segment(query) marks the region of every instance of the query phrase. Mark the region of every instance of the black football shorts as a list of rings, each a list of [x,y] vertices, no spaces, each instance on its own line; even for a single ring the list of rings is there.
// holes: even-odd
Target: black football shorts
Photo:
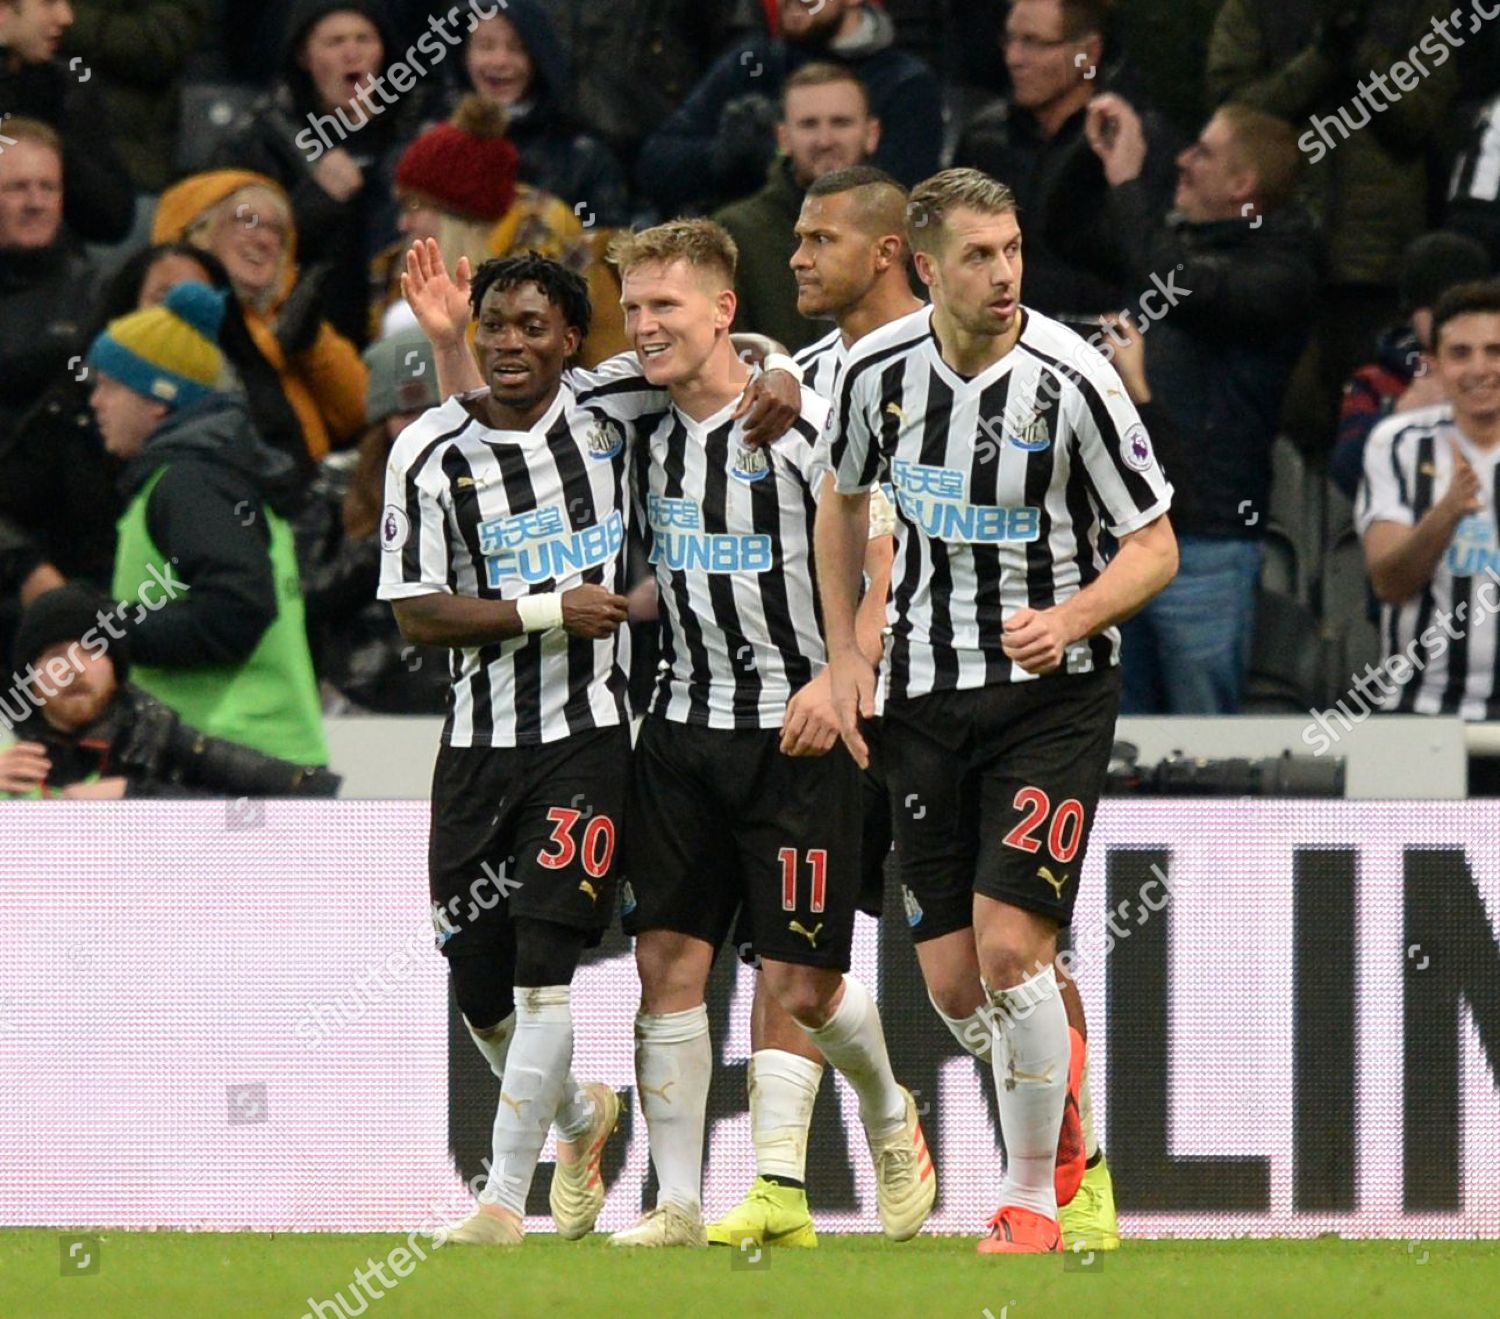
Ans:
[[[859,888],[860,793],[857,767],[841,744],[822,757],[788,757],[779,751],[780,730],[717,730],[649,716],[642,723],[633,761],[626,881],[622,889],[622,923],[627,935],[662,928],[700,938],[717,950],[745,912],[738,937],[763,958],[847,971]]]
[[[971,926],[974,893],[1050,918],[1063,927],[1070,923],[1090,830],[1104,784],[1115,733],[1121,686],[1118,668],[1092,674],[1051,676],[1029,681],[942,692],[886,703],[881,739],[906,916],[917,943]]]
[[[541,745],[511,748],[440,748],[434,773],[429,844],[429,877],[435,932],[445,956],[490,952],[508,945],[516,918],[544,920],[586,932],[589,946],[597,946],[613,917],[617,868],[621,860],[631,752],[628,729],[618,727],[587,731]]]

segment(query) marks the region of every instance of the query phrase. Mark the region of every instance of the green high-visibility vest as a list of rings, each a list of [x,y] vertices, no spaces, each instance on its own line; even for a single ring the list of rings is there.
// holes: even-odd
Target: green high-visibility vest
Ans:
[[[271,508],[260,506],[270,534],[269,555],[274,576],[277,614],[249,657],[240,663],[188,668],[164,668],[133,662],[130,679],[179,714],[183,721],[195,729],[304,766],[327,766],[328,758],[318,688],[306,639],[304,602],[291,529]],[[165,592],[156,575],[171,579],[170,562],[153,541],[147,526],[147,506],[151,493],[170,465],[162,465],[141,487],[119,520],[112,594],[121,602],[159,605]]]

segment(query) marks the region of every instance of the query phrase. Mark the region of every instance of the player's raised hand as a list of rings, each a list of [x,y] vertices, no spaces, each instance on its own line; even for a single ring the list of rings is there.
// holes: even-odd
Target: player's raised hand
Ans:
[[[1480,480],[1466,459],[1457,443],[1450,438],[1449,443],[1454,465],[1449,484],[1440,502],[1448,506],[1451,511],[1462,518],[1484,508]]]
[[[19,742],[0,751],[0,792],[20,794],[32,791],[46,781],[51,769],[51,765],[44,746],[35,742]]]
[[[874,718],[875,708],[876,675],[873,666],[857,649],[852,649],[830,661],[827,671],[833,704],[841,737],[857,765],[863,770],[869,767],[869,752],[859,728],[859,718]]]
[[[1003,624],[1002,649],[1006,656],[1032,674],[1048,674],[1061,666],[1068,645],[1075,639],[1069,633],[1063,617],[1056,608],[1038,611],[1023,607]]]
[[[774,370],[759,374],[752,379],[740,399],[731,417],[731,421],[745,418],[744,440],[748,445],[755,448],[766,447],[776,442],[788,432],[801,414],[801,386],[788,371]]]
[[[470,321],[470,265],[467,257],[460,258],[456,272],[450,277],[436,240],[428,239],[416,241],[406,254],[406,268],[401,280],[402,291],[421,328],[436,350],[451,347],[462,342]]]
[[[604,639],[613,634],[628,618],[628,599],[617,595],[596,584],[584,584],[562,594],[563,627],[569,634],[592,640]]]
[[[800,689],[788,703],[783,722],[780,749],[782,753],[792,757],[822,756],[832,749],[840,738],[840,725],[833,701],[829,670],[825,670]]]

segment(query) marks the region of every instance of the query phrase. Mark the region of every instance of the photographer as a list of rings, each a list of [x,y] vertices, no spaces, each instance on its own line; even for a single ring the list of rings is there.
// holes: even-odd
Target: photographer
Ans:
[[[100,617],[114,608],[110,600],[71,584],[43,594],[26,611],[16,638],[13,684],[2,700],[7,721],[13,721],[18,742],[0,751],[0,797],[117,799],[149,797],[334,796],[341,780],[325,769],[300,767],[225,740],[207,737],[184,724],[174,712],[128,682],[126,642],[111,639]]]

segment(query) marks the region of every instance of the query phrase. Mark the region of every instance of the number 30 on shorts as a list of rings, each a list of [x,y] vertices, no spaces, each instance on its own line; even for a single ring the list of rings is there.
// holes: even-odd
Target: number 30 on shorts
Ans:
[[[1061,864],[1068,864],[1077,855],[1082,840],[1085,817],[1084,807],[1077,799],[1069,798],[1058,804],[1054,810],[1048,794],[1039,788],[1028,785],[1017,792],[1013,802],[1014,808],[1024,813],[1022,819],[1005,835],[1004,844],[1030,854],[1040,852],[1042,844],[1037,835],[1050,818],[1046,836],[1046,845],[1051,857]]]
[[[574,830],[584,813],[575,809],[555,807],[548,811],[547,820],[555,825],[549,841],[557,846],[557,851],[539,853],[538,861],[543,867],[561,870],[571,865],[575,859],[580,859],[585,873],[591,878],[600,878],[608,873],[615,848],[616,833],[612,818],[602,815],[593,816],[583,831],[581,842],[575,842]]]

